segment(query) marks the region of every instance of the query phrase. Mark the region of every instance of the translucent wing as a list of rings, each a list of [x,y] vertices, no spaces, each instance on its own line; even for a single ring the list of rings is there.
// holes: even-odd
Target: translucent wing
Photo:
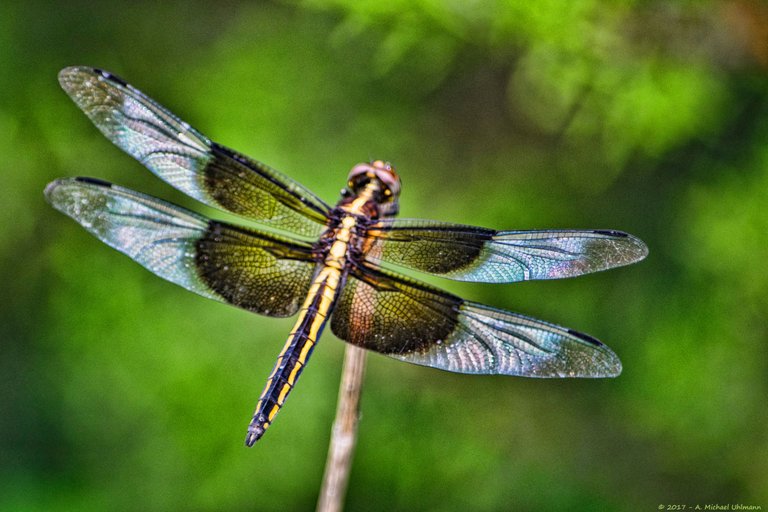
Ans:
[[[159,177],[186,194],[202,202],[254,220],[269,226],[310,237],[317,236],[323,228],[330,207],[302,185],[269,167],[214,142],[121,79],[105,71],[86,67],[70,67],[60,71],[59,78],[62,87],[105,136],[128,154],[135,158]]]
[[[621,362],[611,350],[593,337],[572,330],[514,313],[466,301],[425,284],[384,271],[357,268],[349,277],[331,320],[331,328],[337,336],[353,344],[405,361],[459,373],[512,375],[534,377],[612,377],[621,373]]]
[[[307,293],[315,266],[309,244],[291,241],[286,238],[213,221],[164,201],[98,180],[83,178],[56,180],[48,185],[45,192],[47,199],[55,208],[74,219],[92,234],[110,246],[127,255],[155,274],[198,294],[265,315],[280,317],[294,315]]]
[[[374,264],[383,262],[457,280],[496,283],[571,277],[634,263],[644,258],[649,251],[644,243],[636,237],[619,231],[601,230],[501,231],[462,225],[415,219],[390,220],[386,219],[369,228],[367,235],[373,239],[365,259]]]

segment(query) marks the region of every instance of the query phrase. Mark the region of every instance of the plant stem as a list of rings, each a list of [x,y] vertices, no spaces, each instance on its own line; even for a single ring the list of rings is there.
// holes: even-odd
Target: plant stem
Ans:
[[[342,510],[348,482],[357,435],[357,429],[359,418],[359,404],[365,365],[366,350],[347,343],[346,347],[337,407],[321,490],[318,499],[317,512],[338,512]]]

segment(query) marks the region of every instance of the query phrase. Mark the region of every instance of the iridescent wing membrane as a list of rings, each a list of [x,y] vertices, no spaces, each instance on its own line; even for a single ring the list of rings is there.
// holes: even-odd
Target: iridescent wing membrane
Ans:
[[[368,228],[366,259],[353,266],[331,320],[332,331],[345,341],[409,362],[462,373],[538,376],[600,377],[617,375],[622,368],[616,355],[592,337],[562,327],[471,302],[379,267],[405,267],[457,280],[501,283],[524,280],[568,277],[633,263],[648,254],[644,244],[630,235],[614,231],[499,231],[430,221],[385,219]],[[270,316],[292,316],[306,296],[317,262],[312,243],[213,221],[163,201],[97,180],[79,178],[54,181],[46,190],[47,200],[103,241],[131,257],[157,275],[202,295]],[[304,237],[318,237],[329,221],[330,207],[306,188],[274,170],[214,142],[114,75],[92,68],[65,68],[59,76],[64,89],[108,138],[164,180],[193,198],[266,225]]]
[[[383,262],[456,280],[492,283],[505,283],[518,281],[566,278],[625,265],[641,260],[647,255],[647,248],[641,240],[624,232],[609,230],[554,230],[532,231],[500,231],[470,226],[417,219],[384,219],[370,228],[368,234],[374,239],[368,259],[372,264]]]
[[[597,340],[585,334],[513,313],[470,302],[425,284],[383,270],[354,271],[344,288],[331,321],[331,329],[339,337],[351,343],[404,361],[460,373],[513,375],[535,377],[602,377],[619,375],[622,364],[613,352]]]
[[[108,139],[144,165],[159,177],[184,193],[208,205],[220,208],[272,227],[315,238],[323,231],[329,209],[328,205],[300,184],[267,166],[212,141],[133,87],[114,75],[97,69],[82,67],[71,67],[60,71],[59,80],[63,88],[79,107]]]
[[[311,245],[270,234],[210,220],[182,208],[134,191],[91,178],[74,178],[54,181],[45,189],[46,197],[52,205],[81,224],[85,229],[108,245],[124,253],[155,274],[196,293],[258,313],[278,317],[291,316],[296,312],[307,293],[315,265]]]

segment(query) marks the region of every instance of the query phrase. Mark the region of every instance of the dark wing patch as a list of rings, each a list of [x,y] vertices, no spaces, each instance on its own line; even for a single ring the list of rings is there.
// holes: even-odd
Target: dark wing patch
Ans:
[[[335,307],[331,322],[332,331],[341,338],[353,344],[388,355],[409,354],[428,350],[432,344],[444,341],[455,331],[459,322],[459,309],[463,300],[450,294],[438,293],[428,287],[419,287],[420,283],[393,279],[382,272],[373,273],[353,271],[349,277]]]

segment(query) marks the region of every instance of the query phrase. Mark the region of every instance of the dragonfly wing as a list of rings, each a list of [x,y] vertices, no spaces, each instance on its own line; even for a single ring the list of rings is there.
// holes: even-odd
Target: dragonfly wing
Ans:
[[[309,237],[316,237],[323,229],[330,207],[313,193],[297,182],[269,167],[212,141],[141,92],[118,77],[102,70],[85,67],[70,67],[60,71],[59,78],[61,85],[77,105],[106,137],[165,181],[186,194],[210,206],[217,207],[273,227]]]
[[[620,231],[598,230],[495,231],[490,229],[417,219],[390,220],[386,219],[370,228],[367,234],[374,239],[366,259],[375,265],[382,262],[456,280],[496,283],[571,277],[634,263],[643,259],[648,251],[644,243],[636,237]]]
[[[92,234],[110,246],[127,255],[158,276],[203,296],[225,302],[261,314],[279,317],[292,315],[297,311],[309,288],[315,265],[310,245],[274,235],[210,220],[199,215],[161,200],[101,181],[88,178],[74,178],[54,181],[45,190],[46,197],[55,208],[74,219]]]
[[[612,377],[621,373],[621,364],[617,356],[606,346],[591,336],[525,316],[467,301],[427,285],[386,271],[358,268],[350,275],[331,319],[331,328],[336,335],[347,342],[408,362],[460,373],[511,375],[533,377]]]

